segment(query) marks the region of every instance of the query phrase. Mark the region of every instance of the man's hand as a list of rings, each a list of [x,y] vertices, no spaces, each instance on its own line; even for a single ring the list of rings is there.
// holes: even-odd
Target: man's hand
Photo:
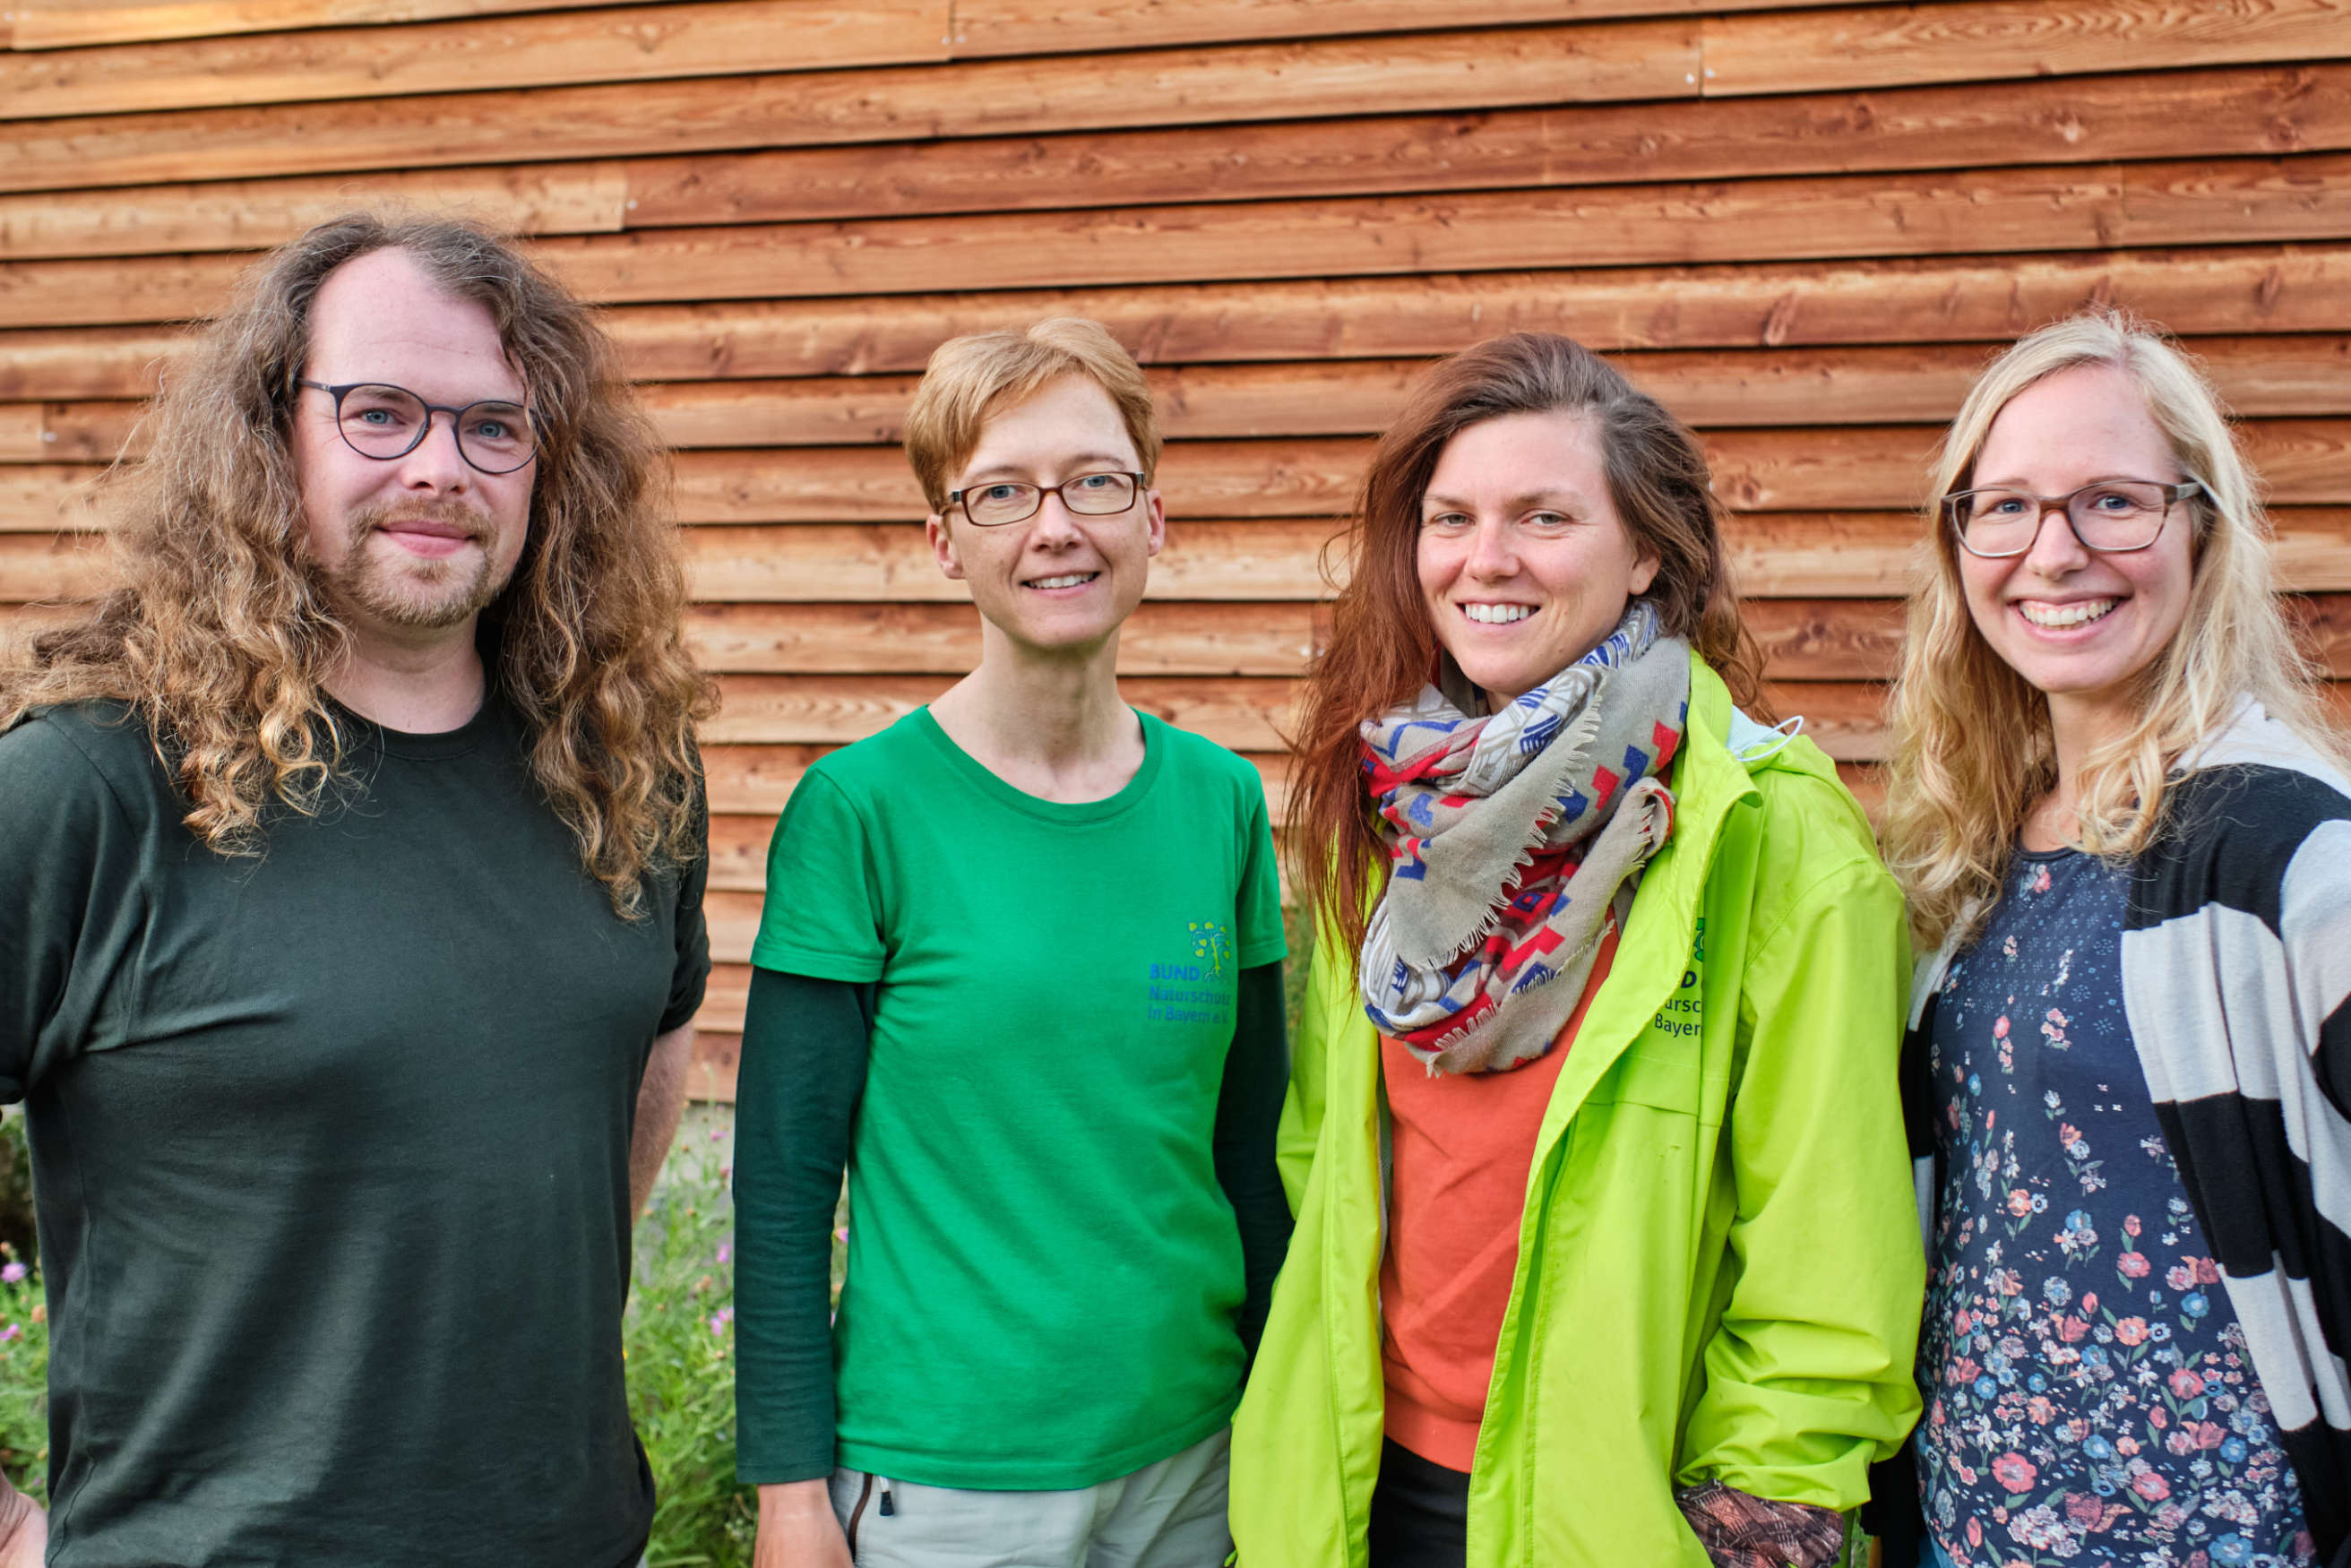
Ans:
[[[47,1542],[46,1515],[31,1500],[15,1490],[4,1476],[0,1476],[0,1568],[43,1568]],[[848,1561],[845,1555],[840,1560],[845,1564]]]
[[[834,1514],[826,1479],[760,1485],[758,1519],[753,1568],[853,1568],[845,1536]],[[0,1568],[15,1568],[11,1563],[0,1563]]]

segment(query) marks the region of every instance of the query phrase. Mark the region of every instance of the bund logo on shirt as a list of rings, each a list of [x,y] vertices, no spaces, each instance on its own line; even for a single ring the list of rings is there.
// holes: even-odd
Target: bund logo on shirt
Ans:
[[[1233,989],[1226,973],[1234,955],[1228,931],[1224,923],[1212,920],[1187,922],[1185,956],[1149,964],[1146,1019],[1165,1023],[1228,1025],[1231,1022]]]
[[[1231,953],[1230,938],[1225,925],[1216,921],[1189,923],[1194,957],[1208,962],[1212,977],[1221,977]]]
[[[1698,1036],[1704,1030],[1704,1004],[1702,984],[1705,963],[1705,922],[1702,916],[1698,921],[1689,964],[1673,998],[1652,1019],[1650,1028],[1675,1038]]]

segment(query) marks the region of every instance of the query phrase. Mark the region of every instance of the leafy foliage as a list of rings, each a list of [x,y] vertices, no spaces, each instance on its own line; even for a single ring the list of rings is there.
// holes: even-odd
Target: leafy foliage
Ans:
[[[756,1519],[756,1491],[735,1482],[733,1322],[733,1221],[724,1129],[713,1126],[706,1138],[693,1131],[680,1143],[636,1232],[633,1289],[623,1328],[632,1417],[656,1478],[658,1500],[648,1558],[652,1568],[739,1568],[750,1559]]]

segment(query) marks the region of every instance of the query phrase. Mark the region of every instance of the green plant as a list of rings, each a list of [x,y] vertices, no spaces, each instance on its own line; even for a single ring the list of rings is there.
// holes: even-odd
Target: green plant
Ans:
[[[0,1107],[0,1242],[14,1246],[19,1258],[29,1260],[35,1256],[36,1236],[29,1155],[26,1140],[24,1113],[21,1106]]]
[[[634,1281],[623,1328],[632,1416],[654,1474],[659,1498],[647,1556],[652,1568],[739,1568],[749,1562],[756,1520],[756,1492],[734,1480],[733,1220],[723,1130],[714,1127],[706,1140],[689,1133],[674,1152],[636,1233]]]
[[[11,1242],[0,1241],[0,1465],[12,1483],[38,1501],[46,1501],[46,1475],[48,1458],[47,1372],[49,1348],[46,1305],[38,1274]]]

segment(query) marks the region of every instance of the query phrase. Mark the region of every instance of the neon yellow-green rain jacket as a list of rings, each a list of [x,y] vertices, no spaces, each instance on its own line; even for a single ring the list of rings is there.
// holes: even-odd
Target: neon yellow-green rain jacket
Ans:
[[[1925,1268],[1896,1082],[1909,971],[1903,904],[1833,765],[1810,740],[1787,741],[1737,715],[1720,679],[1694,657],[1690,720],[1672,779],[1677,814],[1670,841],[1646,869],[1614,959],[1562,1068],[1531,1165],[1517,1266],[1472,1468],[1468,1568],[1708,1568],[1671,1490],[1713,1479],[1761,1497],[1851,1511],[1867,1498],[1866,1465],[1895,1451],[1920,1408],[1912,1372]],[[1239,1568],[1361,1568],[1384,1425],[1378,1274],[1384,1247],[1384,1107],[1376,1040],[1357,996],[1353,960],[1326,937],[1315,953],[1283,1132],[1283,1171],[1299,1222],[1234,1433],[1231,1517]]]

